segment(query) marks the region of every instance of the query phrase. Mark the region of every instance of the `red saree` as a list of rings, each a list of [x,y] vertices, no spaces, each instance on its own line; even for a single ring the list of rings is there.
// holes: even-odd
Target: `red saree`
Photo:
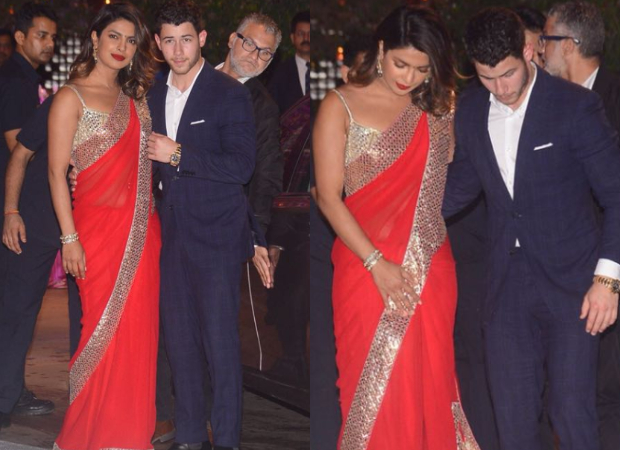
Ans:
[[[150,128],[150,118],[146,104],[140,103],[137,108],[133,101],[121,93],[114,109],[105,122],[94,130],[87,130],[88,138],[74,145],[73,157],[79,172],[73,212],[76,227],[86,254],[86,278],[78,281],[83,311],[82,333],[78,349],[70,364],[70,404],[54,448],[64,450],[134,449],[153,449],[150,441],[155,427],[155,383],[158,331],[159,266],[160,234],[159,222],[153,208],[151,190],[151,163],[146,157],[145,147]],[[85,108],[80,126],[97,112]]]
[[[339,450],[391,449],[431,450],[478,449],[461,409],[456,386],[452,335],[456,303],[456,287],[455,268],[440,212],[450,143],[450,120],[428,117],[414,107],[409,107],[391,128],[367,142],[367,149],[348,148],[345,184],[356,188],[346,197],[346,204],[369,238],[388,260],[402,264],[416,275],[416,289],[422,300],[411,317],[401,318],[387,311],[370,274],[359,259],[338,239],[335,243],[332,256],[334,265],[333,305],[343,425],[340,438]],[[352,134],[361,132],[352,117],[348,142],[365,142]],[[366,175],[376,167],[377,176],[373,178]]]

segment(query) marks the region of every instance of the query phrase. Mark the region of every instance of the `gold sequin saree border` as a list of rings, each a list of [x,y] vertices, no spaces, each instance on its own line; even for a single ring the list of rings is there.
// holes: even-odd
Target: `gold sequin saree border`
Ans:
[[[414,288],[418,296],[422,293],[433,256],[443,243],[446,237],[445,224],[441,215],[441,208],[447,171],[448,156],[452,145],[450,117],[439,118],[428,115],[429,148],[420,191],[414,214],[412,229],[403,261],[403,266],[413,273],[417,282]],[[385,309],[381,316],[352,401],[351,407],[344,426],[340,450],[363,450],[367,448],[378,413],[385,394],[397,355],[415,310],[410,316],[403,317]],[[461,441],[469,443],[472,442],[457,429],[457,441],[455,445],[460,450],[477,449],[477,445],[473,447],[462,445]],[[386,145],[378,141],[377,145]],[[453,412],[459,410],[453,406]]]
[[[151,130],[150,115],[145,100],[134,103],[140,126],[140,148],[137,156],[139,159],[137,181],[137,189],[132,222],[119,271],[113,290],[100,319],[88,341],[70,369],[70,405],[77,398],[102,359],[117,330],[142,254],[145,243],[150,210],[149,206],[151,195],[151,163],[146,156],[147,140]],[[102,128],[113,128],[110,132],[102,130],[79,145],[93,150],[85,154],[89,160],[88,168],[97,161],[105,152],[119,141],[123,133],[119,135],[118,124],[125,124],[125,131],[130,121],[131,100],[123,95],[124,99],[119,103]]]

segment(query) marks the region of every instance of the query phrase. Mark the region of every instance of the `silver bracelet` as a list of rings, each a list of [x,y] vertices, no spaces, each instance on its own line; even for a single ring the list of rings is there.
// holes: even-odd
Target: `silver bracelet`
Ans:
[[[75,242],[79,240],[79,237],[77,232],[74,233],[66,235],[60,237],[60,240],[63,245]]]
[[[371,271],[374,266],[382,257],[383,259],[383,255],[378,249],[374,251],[364,260],[364,268],[369,271]]]

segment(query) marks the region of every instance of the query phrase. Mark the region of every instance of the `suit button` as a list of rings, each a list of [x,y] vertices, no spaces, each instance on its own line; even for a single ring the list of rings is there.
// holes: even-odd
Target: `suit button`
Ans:
[[[169,205],[168,208],[169,210],[173,210],[173,205]]]
[[[522,216],[521,214],[515,211],[515,212],[512,213],[512,217],[516,219],[521,218]]]
[[[177,175],[173,176],[172,181],[175,181],[179,179],[179,176],[175,176]]]

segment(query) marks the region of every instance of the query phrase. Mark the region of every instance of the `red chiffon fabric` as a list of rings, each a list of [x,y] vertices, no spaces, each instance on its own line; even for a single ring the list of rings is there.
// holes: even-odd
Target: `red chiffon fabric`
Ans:
[[[70,363],[71,368],[82,352],[101,318],[117,281],[124,256],[139,258],[139,263],[118,326],[113,332],[113,338],[87,382],[67,410],[61,432],[56,441],[57,447],[64,450],[119,449],[153,449],[150,442],[155,426],[155,394],[158,323],[160,226],[157,215],[150,211],[144,222],[147,228],[145,245],[140,255],[124,255],[136,207],[138,186],[138,169],[140,154],[140,123],[132,101],[129,125],[120,140],[92,165],[78,175],[73,214],[76,228],[85,251],[87,272],[84,280],[78,280],[83,311],[81,340],[76,354]]]
[[[418,305],[400,348],[369,440],[368,449],[446,450],[455,449],[457,444],[452,404],[457,401],[452,334],[456,302],[456,283],[454,263],[447,239],[434,256],[421,297],[423,303]],[[407,148],[397,161],[370,183],[346,198],[346,204],[369,238],[388,260],[402,264],[409,240],[429,149],[429,137],[427,117],[423,115]],[[373,279],[362,263],[341,241],[337,239],[332,254],[334,266],[333,304],[342,415],[345,423],[384,305]]]

